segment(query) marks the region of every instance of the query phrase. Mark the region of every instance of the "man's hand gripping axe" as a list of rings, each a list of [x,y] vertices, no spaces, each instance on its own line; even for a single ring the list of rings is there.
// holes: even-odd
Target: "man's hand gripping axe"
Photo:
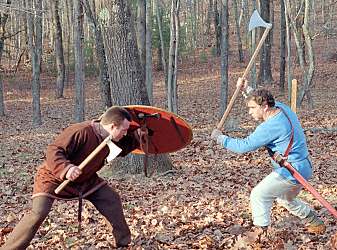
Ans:
[[[84,169],[89,162],[107,145],[109,148],[109,154],[107,158],[107,160],[108,162],[112,160],[117,157],[122,150],[121,148],[120,148],[112,142],[112,138],[113,137],[109,136],[101,142],[92,153],[89,154],[85,159],[78,167],[80,170]],[[65,180],[59,185],[55,191],[56,194],[58,194],[69,184],[70,180]]]
[[[242,77],[242,78],[246,78],[263,44],[269,32],[272,27],[272,24],[268,23],[267,23],[262,19],[257,10],[255,10],[252,15],[250,19],[249,26],[249,31],[250,31],[258,27],[264,27],[266,28],[254,52],[246,68]],[[228,116],[233,106],[234,102],[239,94],[241,87],[242,86],[238,86],[235,91],[230,101],[222,118],[217,126],[217,129],[221,130],[222,126],[223,128],[224,123]]]

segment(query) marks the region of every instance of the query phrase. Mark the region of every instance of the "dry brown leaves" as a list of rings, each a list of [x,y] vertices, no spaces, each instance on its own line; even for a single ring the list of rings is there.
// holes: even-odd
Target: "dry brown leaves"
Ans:
[[[252,188],[270,171],[269,160],[263,150],[243,155],[237,155],[222,149],[210,141],[210,133],[217,123],[219,83],[218,61],[211,57],[208,64],[185,64],[179,75],[179,114],[193,126],[194,138],[191,145],[180,151],[171,155],[177,171],[163,176],[157,174],[150,178],[139,175],[110,174],[108,181],[122,196],[126,218],[132,232],[133,239],[131,249],[321,249],[337,248],[336,221],[308,192],[302,192],[300,197],[315,207],[327,225],[327,232],[323,235],[314,235],[306,233],[300,221],[279,207],[275,206],[272,213],[272,226],[269,231],[269,238],[261,242],[256,242],[256,235],[249,234],[250,224],[249,195]],[[5,81],[6,118],[1,118],[0,182],[0,245],[4,241],[17,222],[29,210],[34,172],[44,156],[44,150],[46,146],[61,129],[72,122],[73,104],[73,93],[72,86],[68,86],[65,93],[66,99],[54,100],[52,87],[47,84],[51,79],[43,79],[42,90],[42,111],[44,124],[37,129],[31,126],[30,96],[30,87],[28,82],[18,78],[16,86]],[[110,249],[114,247],[114,240],[103,218],[91,204],[84,203],[82,234],[77,235],[77,202],[57,202],[48,218],[41,227],[31,244],[30,249]],[[328,201],[335,205],[337,201],[337,155],[336,132],[307,130],[308,143],[315,168],[312,184]],[[316,86],[312,93],[316,101],[315,110],[301,109],[299,115],[305,128],[331,128],[337,126],[336,101],[331,95],[337,91],[334,79],[327,73],[329,66],[332,71],[332,65],[324,65],[324,82]],[[248,116],[241,99],[239,97],[231,114],[229,123],[242,129],[237,131],[223,130],[231,136],[246,136],[256,125]],[[101,110],[97,84],[88,81],[87,96],[91,97],[87,104],[89,118],[97,117]],[[165,99],[162,78],[156,78],[155,95],[155,106],[161,107]],[[243,65],[232,64],[231,72],[240,72]],[[231,92],[238,74],[230,73]],[[286,101],[285,97],[280,95],[281,100]]]

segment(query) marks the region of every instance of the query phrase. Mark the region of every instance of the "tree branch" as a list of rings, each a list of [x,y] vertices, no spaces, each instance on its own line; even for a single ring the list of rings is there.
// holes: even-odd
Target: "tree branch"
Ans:
[[[24,31],[25,30],[19,30],[14,33],[10,34],[9,34],[6,36],[1,37],[4,39],[2,40],[5,40],[12,37],[17,35],[18,34]]]

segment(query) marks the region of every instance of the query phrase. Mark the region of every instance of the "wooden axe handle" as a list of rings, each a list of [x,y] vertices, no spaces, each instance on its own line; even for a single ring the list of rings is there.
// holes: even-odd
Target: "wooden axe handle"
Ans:
[[[78,167],[80,170],[84,169],[87,164],[107,145],[107,143],[110,139],[111,141],[111,137],[109,136],[103,140],[95,149],[95,150],[90,153],[85,159]],[[55,189],[55,193],[58,194],[69,184],[70,180],[65,180]]]
[[[256,57],[257,56],[260,49],[261,49],[262,45],[265,40],[267,36],[269,31],[270,31],[271,27],[267,27],[262,36],[247,66],[242,77],[242,78],[246,78],[251,68],[252,67]],[[217,129],[221,130],[233,106],[236,99],[239,94],[241,87],[242,86],[238,86],[235,91],[233,95],[230,100],[229,104],[228,104],[225,112],[217,126]]]

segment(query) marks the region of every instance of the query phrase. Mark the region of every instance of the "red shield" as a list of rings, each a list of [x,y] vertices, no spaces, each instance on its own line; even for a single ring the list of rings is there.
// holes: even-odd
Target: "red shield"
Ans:
[[[177,151],[187,146],[191,141],[193,137],[192,130],[188,123],[184,119],[173,113],[156,107],[139,105],[124,106],[128,110],[132,117],[131,127],[137,127],[145,126],[149,132],[148,153],[152,154],[156,154],[169,153]],[[138,149],[132,152],[135,153],[144,153],[142,149]]]

